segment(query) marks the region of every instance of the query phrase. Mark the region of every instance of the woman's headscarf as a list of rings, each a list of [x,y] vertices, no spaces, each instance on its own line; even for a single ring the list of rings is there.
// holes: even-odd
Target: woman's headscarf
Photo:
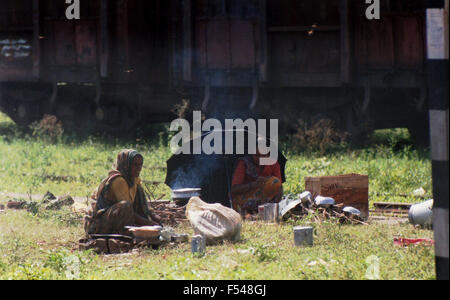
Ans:
[[[104,197],[101,197],[102,193],[106,194],[107,191],[103,191],[106,185],[110,182],[115,178],[119,176],[123,177],[127,182],[130,187],[134,185],[134,178],[131,177],[131,169],[134,158],[140,156],[143,160],[143,156],[135,150],[130,149],[126,149],[119,152],[117,156],[116,160],[108,174],[108,176],[104,179],[102,181],[97,189],[96,193],[94,193],[93,198],[98,201]]]
[[[131,177],[131,170],[133,161],[135,157],[141,157],[143,161],[143,156],[135,150],[130,149],[126,149],[121,151],[118,154],[115,162],[113,165],[108,177],[117,173],[121,173],[120,174],[127,182],[130,187],[135,184],[134,183],[134,178]]]

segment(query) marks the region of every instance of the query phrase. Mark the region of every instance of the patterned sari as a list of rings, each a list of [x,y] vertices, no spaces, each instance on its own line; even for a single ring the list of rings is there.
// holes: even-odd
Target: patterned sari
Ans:
[[[130,176],[132,163],[135,157],[139,156],[143,159],[142,155],[136,151],[127,149],[119,152],[115,162],[107,177],[103,179],[99,186],[93,193],[92,198],[95,201],[92,206],[85,219],[85,230],[87,234],[112,233],[123,233],[123,226],[132,226],[134,222],[134,214],[137,214],[145,218],[151,216],[147,203],[144,192],[140,184],[138,184],[135,198],[133,203],[118,202],[108,192],[112,183],[116,178],[121,177],[125,179],[129,187],[133,187],[135,179]]]
[[[257,168],[251,157],[246,157],[241,159],[245,164],[245,170],[247,178],[252,178],[252,181],[257,183],[255,187],[248,190],[242,193],[232,193],[232,205],[233,209],[242,214],[246,212],[256,212],[259,205],[261,205],[281,199],[282,189],[282,183],[281,179],[275,176],[258,176]]]

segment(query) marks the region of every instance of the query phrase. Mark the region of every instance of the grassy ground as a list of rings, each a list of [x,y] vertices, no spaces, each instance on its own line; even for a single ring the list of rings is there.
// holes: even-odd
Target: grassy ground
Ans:
[[[332,223],[315,224],[314,247],[294,248],[292,226],[307,224],[308,219],[279,225],[244,222],[241,242],[208,247],[204,257],[192,257],[188,243],[157,250],[147,250],[121,255],[99,256],[89,252],[74,251],[75,242],[83,236],[81,219],[68,210],[53,212],[42,211],[34,212],[8,210],[0,214],[0,279],[62,279],[66,278],[105,279],[364,279],[373,261],[369,257],[374,256],[379,261],[380,279],[434,279],[434,247],[421,246],[404,248],[392,245],[395,236],[432,238],[432,231],[415,228],[408,224],[389,225],[373,223],[369,226],[355,226]],[[161,135],[130,141],[105,138],[83,138],[65,135],[57,143],[49,143],[18,130],[8,118],[0,114],[0,192],[43,194],[48,190],[57,195],[66,194],[85,197],[90,194],[110,168],[118,151],[123,148],[135,148],[145,156],[142,179],[152,181],[164,181],[165,171],[161,169],[171,154],[167,144],[167,136]],[[379,131],[372,137],[370,147],[343,150],[326,156],[315,154],[297,154],[290,149],[285,149],[287,160],[285,192],[298,193],[304,189],[304,176],[329,175],[348,173],[363,173],[369,175],[370,202],[379,201],[417,202],[422,200],[412,196],[412,191],[422,186],[431,196],[431,166],[427,150],[413,149],[407,142],[407,133],[400,131]],[[158,196],[169,195],[169,189],[162,185],[154,191]],[[176,230],[192,234],[190,226],[184,224]]]
[[[189,244],[168,247],[158,250],[144,250],[122,255],[98,255],[88,252],[73,251],[75,241],[82,236],[81,226],[72,220],[65,219],[62,212],[35,216],[25,211],[9,211],[0,215],[0,279],[64,279],[73,277],[83,279],[279,279],[365,279],[372,262],[369,257],[375,256],[378,261],[379,279],[434,279],[434,248],[427,246],[400,247],[392,245],[394,236],[415,237],[432,237],[432,232],[428,230],[416,229],[409,224],[395,225],[372,224],[368,226],[339,225],[335,223],[315,224],[314,247],[294,247],[292,225],[307,225],[307,220],[278,225],[271,225],[260,222],[244,222],[241,242],[235,244],[227,243],[215,246],[208,246],[204,257],[196,257],[191,254]],[[175,230],[192,234],[191,227],[184,225]]]

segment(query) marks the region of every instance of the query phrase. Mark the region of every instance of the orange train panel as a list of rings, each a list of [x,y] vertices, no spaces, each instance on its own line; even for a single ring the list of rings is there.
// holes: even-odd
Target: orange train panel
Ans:
[[[207,22],[205,21],[196,21],[195,26],[196,48],[197,51],[195,52],[197,57],[196,57],[198,65],[202,68],[205,68],[207,65],[207,43],[206,45],[207,39],[206,34]]]
[[[377,69],[394,68],[394,39],[392,22],[392,18],[389,16],[385,16],[379,21],[369,21],[365,24],[367,27],[366,35],[368,52],[368,67],[370,68]]]
[[[97,52],[97,25],[95,21],[82,21],[77,24],[75,29],[76,43],[77,64],[81,66],[96,66]]]
[[[396,66],[400,68],[412,68],[421,69],[424,63],[425,52],[424,47],[424,18],[420,15],[402,15],[395,17],[394,22],[395,50],[395,58]]]
[[[392,14],[390,15],[384,15],[381,20],[374,20],[370,21],[360,17],[356,20],[355,33],[355,46],[356,62],[360,70],[373,69],[391,69],[395,68],[422,69],[424,61],[424,21],[422,16],[417,14],[399,15],[401,14]]]
[[[250,68],[255,66],[255,39],[256,32],[254,28],[253,22],[249,21],[233,21],[230,26],[231,36],[231,57],[232,61],[231,64],[232,68]]]
[[[207,63],[209,68],[216,69],[226,69],[230,68],[231,64],[230,38],[229,21],[209,21],[206,29],[207,33]]]
[[[57,20],[53,22],[53,26],[54,42],[53,47],[54,55],[54,59],[53,63],[58,66],[74,66],[76,63],[76,42],[74,36],[75,29],[74,26],[74,22],[68,22],[65,20]],[[53,57],[49,57],[51,61]]]
[[[201,68],[222,69],[237,68],[251,68],[255,66],[256,62],[256,55],[259,31],[256,27],[255,22],[243,20],[227,21],[196,21],[196,49],[198,63]]]

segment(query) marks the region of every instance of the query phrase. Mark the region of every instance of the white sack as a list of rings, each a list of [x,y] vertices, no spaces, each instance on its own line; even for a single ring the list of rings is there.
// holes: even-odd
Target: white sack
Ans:
[[[213,243],[224,239],[234,241],[238,241],[240,238],[240,233],[242,225],[242,219],[239,213],[230,208],[224,206],[218,203],[212,204],[205,203],[198,197],[192,197],[186,207],[186,216],[194,228],[195,234],[199,234],[205,237],[208,243]]]

